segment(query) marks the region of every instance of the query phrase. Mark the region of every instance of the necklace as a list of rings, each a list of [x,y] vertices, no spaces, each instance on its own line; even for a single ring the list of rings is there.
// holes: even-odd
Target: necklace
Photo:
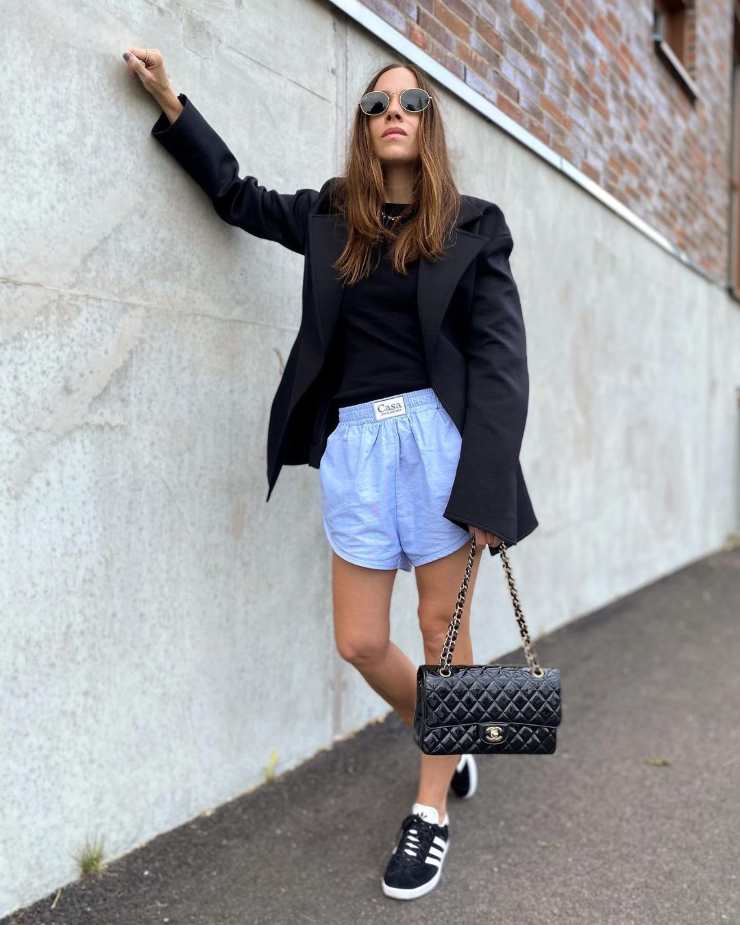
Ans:
[[[409,206],[412,204],[408,204],[406,209],[396,215],[392,215],[388,214],[385,210],[381,208],[381,216],[383,220],[389,222],[393,225],[401,219],[407,217],[410,212]]]

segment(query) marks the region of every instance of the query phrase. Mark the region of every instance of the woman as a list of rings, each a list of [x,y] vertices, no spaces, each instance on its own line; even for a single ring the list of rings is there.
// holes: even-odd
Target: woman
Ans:
[[[338,651],[411,726],[415,705],[416,666],[389,638],[390,598],[397,570],[414,567],[419,596],[418,613],[427,664],[437,662],[464,571],[471,538],[494,554],[502,539],[511,546],[538,526],[518,460],[529,400],[525,334],[519,298],[508,261],[513,243],[501,209],[492,202],[458,194],[451,175],[438,103],[425,76],[411,65],[391,64],[379,70],[359,98],[345,176],[328,180],[320,189],[284,194],[262,188],[252,176],[240,179],[235,156],[185,95],[172,92],[159,50],[129,48],[123,59],[163,109],[151,132],[205,190],[222,219],[306,256],[301,326],[273,401],[268,438],[268,501],[281,465],[306,463],[319,468],[324,529],[332,551],[332,582],[335,637]],[[417,798],[402,822],[381,883],[385,895],[408,900],[428,892],[437,885],[449,843],[448,790],[465,799],[475,793],[477,773],[473,755],[421,756]],[[469,617],[479,558],[475,558],[453,661],[473,664]]]

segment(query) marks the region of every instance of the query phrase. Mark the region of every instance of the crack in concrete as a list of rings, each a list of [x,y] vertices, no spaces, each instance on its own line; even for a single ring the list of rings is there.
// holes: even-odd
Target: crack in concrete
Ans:
[[[14,286],[36,288],[60,295],[97,302],[142,309],[155,313],[167,314],[180,317],[204,318],[221,322],[266,328],[287,333],[296,334],[300,327],[282,325],[271,322],[265,322],[255,319],[246,319],[219,315],[214,313],[185,311],[155,303],[150,303],[145,301],[122,298],[63,287],[56,287],[35,281],[15,279],[11,277],[0,276],[0,285],[6,284]]]
[[[27,421],[24,436],[19,437],[23,450],[6,475],[6,485],[12,497],[19,497],[34,475],[42,469],[49,457],[53,446],[62,439],[90,423],[90,406],[106,389],[115,373],[129,362],[136,344],[140,338],[146,313],[141,309],[124,317],[111,350],[107,353],[102,351],[98,354],[96,363],[91,363],[91,374],[81,387],[63,395],[51,410]],[[100,425],[100,415],[96,412],[91,420]]]
[[[305,85],[294,79],[288,74],[282,72],[271,67],[263,61],[252,57],[242,50],[233,46],[226,42],[222,42],[219,47],[232,52],[236,55],[256,65],[272,74],[321,100],[331,105],[335,105],[335,101],[326,97],[311,87]]]

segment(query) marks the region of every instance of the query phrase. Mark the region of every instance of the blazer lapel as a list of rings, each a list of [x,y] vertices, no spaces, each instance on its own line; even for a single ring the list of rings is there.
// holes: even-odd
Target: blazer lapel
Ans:
[[[431,369],[435,353],[435,349],[442,322],[453,294],[463,274],[482,249],[486,241],[485,236],[459,227],[460,221],[454,231],[453,241],[445,247],[444,256],[438,261],[431,261],[421,258],[419,264],[417,286],[417,303],[421,324],[423,340],[428,368]],[[478,209],[474,215],[478,216],[483,209]]]
[[[431,362],[443,317],[460,279],[485,244],[485,236],[460,227],[482,215],[486,202],[462,195],[457,222],[442,258],[436,262],[420,258],[417,282],[417,300],[427,363]],[[342,285],[332,265],[338,258],[346,242],[347,230],[345,221],[336,213],[317,213],[309,215],[309,255],[314,309],[322,347],[325,352],[331,341],[338,318],[342,295]]]

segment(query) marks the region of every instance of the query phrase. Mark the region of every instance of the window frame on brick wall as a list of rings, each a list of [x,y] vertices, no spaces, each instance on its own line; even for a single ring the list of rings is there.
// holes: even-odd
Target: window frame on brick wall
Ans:
[[[693,45],[694,35],[694,20],[695,10],[693,0],[654,0],[653,11],[653,39],[656,52],[689,95],[693,102],[698,96],[698,88],[693,75],[695,57]]]
[[[734,0],[733,19],[733,52],[731,94],[731,137],[729,170],[730,204],[728,255],[728,272],[727,289],[733,297],[740,299],[740,0]]]

